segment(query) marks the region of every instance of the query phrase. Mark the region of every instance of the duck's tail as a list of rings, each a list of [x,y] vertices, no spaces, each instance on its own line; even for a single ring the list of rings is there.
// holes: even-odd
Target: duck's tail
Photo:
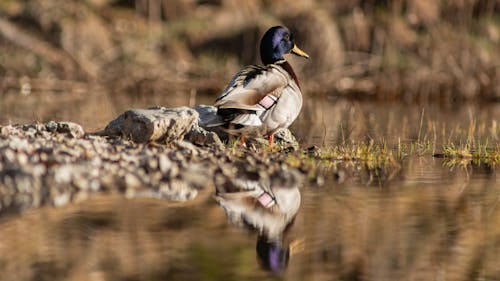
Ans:
[[[249,113],[247,114],[243,114],[239,115],[232,120],[231,123],[237,124],[245,126],[254,127],[258,127],[262,126],[262,122],[258,115],[257,115],[253,113]]]
[[[218,109],[214,107],[208,106],[199,106],[195,108],[199,114],[199,123],[201,127],[217,127],[222,126],[226,127],[231,125],[239,128],[244,127],[258,127],[262,126],[262,122],[258,115],[256,111],[239,109],[226,108],[222,109]]]

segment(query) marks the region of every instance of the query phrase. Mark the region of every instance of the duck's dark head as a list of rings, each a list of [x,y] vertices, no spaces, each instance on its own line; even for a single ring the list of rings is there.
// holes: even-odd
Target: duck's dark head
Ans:
[[[309,58],[309,55],[296,46],[293,36],[287,28],[280,26],[275,26],[266,31],[261,41],[260,47],[261,59],[264,64],[271,64],[284,59],[283,55],[290,53],[297,55],[302,57]]]

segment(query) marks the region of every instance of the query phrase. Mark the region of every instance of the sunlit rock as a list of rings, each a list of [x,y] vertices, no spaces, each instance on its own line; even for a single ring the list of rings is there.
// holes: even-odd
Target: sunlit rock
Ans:
[[[156,107],[147,109],[133,109],[125,112],[109,123],[102,134],[110,136],[119,136],[128,138],[135,142],[142,143],[152,141],[169,143],[178,140],[182,140],[184,136],[195,124],[198,118],[198,114],[195,110],[185,107],[171,108]]]
[[[197,145],[214,145],[219,147],[223,147],[222,141],[220,139],[218,135],[214,132],[208,131],[197,125],[196,125],[192,127],[192,128],[185,136],[185,140]]]

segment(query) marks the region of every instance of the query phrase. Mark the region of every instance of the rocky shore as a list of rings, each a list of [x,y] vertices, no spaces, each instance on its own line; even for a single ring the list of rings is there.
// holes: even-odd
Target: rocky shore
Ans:
[[[27,208],[45,205],[60,206],[84,200],[97,193],[122,194],[127,197],[151,197],[182,201],[193,199],[200,189],[224,186],[234,189],[257,183],[269,186],[275,184],[296,186],[302,177],[298,170],[287,165],[279,153],[269,153],[264,149],[227,148],[216,133],[207,131],[201,127],[204,119],[214,112],[208,105],[193,109],[185,107],[171,109],[159,107],[145,109],[129,110],[110,122],[104,130],[94,133],[86,132],[80,125],[70,122],[50,122],[37,124],[0,126],[0,213],[20,211]],[[281,132],[277,138],[283,148],[290,150],[296,149],[298,144],[289,132]]]

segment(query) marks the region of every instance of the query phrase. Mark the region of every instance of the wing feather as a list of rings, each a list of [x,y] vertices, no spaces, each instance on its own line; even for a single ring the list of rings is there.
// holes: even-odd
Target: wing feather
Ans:
[[[262,107],[258,106],[259,101],[269,94],[279,97],[282,91],[288,84],[288,80],[285,71],[273,65],[263,66],[251,65],[246,67],[236,74],[231,80],[229,84],[220,96],[216,100],[215,106],[219,108],[234,108],[252,110],[262,110]]]

